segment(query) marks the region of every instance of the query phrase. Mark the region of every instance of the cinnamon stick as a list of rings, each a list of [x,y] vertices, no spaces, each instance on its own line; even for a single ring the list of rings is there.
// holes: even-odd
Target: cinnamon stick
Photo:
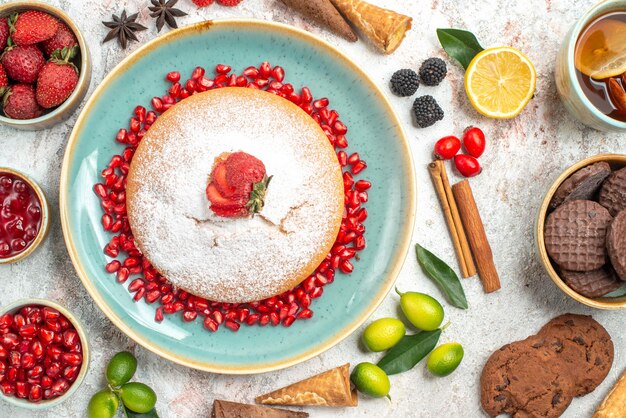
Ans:
[[[458,207],[463,225],[468,238],[478,271],[485,292],[490,293],[500,289],[500,280],[494,263],[491,249],[484,228],[469,182],[466,179],[452,186],[452,191]]]
[[[429,165],[429,171],[444,215],[457,257],[461,272],[462,277],[467,278],[476,275],[476,269],[465,233],[460,218],[457,206],[452,193],[443,161],[437,160]]]

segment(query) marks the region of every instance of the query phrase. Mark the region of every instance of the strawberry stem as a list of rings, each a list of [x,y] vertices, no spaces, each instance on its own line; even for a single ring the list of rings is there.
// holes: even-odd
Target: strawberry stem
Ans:
[[[246,205],[246,206],[251,214],[259,213],[263,209],[265,196],[266,194],[267,188],[273,176],[269,176],[269,177],[265,175],[263,179],[259,182],[253,184],[253,188],[250,194],[250,198]]]

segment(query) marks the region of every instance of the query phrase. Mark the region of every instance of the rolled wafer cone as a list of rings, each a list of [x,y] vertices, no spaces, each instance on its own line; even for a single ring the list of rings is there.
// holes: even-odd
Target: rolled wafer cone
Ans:
[[[352,42],[356,42],[358,38],[350,26],[337,10],[330,0],[282,0],[283,3],[303,15],[325,26],[338,35]]]
[[[406,33],[411,27],[412,18],[387,9],[381,8],[361,0],[332,0],[333,3],[346,19],[350,22],[373,42],[375,46],[385,53],[390,54],[396,50],[406,36]]]
[[[310,417],[308,413],[297,411],[293,411],[282,409],[271,408],[263,406],[244,404],[221,400],[215,400],[213,406],[211,418],[248,418],[252,417],[257,418],[305,418]]]
[[[335,368],[280,389],[274,391],[256,398],[256,402],[261,404],[282,405],[319,406],[339,407],[352,406],[357,406],[358,400],[356,390],[351,389],[349,374],[349,363],[345,365]]]
[[[626,418],[626,372],[625,372],[604,400],[593,416],[593,418]]]

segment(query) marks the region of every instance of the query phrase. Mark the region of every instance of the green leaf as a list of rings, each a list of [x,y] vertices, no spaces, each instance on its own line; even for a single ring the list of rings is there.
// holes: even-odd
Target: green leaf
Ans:
[[[124,416],[127,418],[159,418],[158,413],[157,415],[156,409],[152,409],[152,410],[148,412],[143,414],[137,413],[129,409],[124,405],[123,406]]]
[[[448,55],[456,60],[466,69],[475,56],[484,49],[479,43],[476,37],[471,32],[463,30],[449,28],[451,29],[437,29],[437,36],[442,46]]]
[[[468,303],[461,283],[456,273],[444,262],[436,256],[416,243],[416,251],[418,262],[424,271],[439,287],[446,296],[449,303],[458,308],[464,309],[468,309]]]
[[[378,362],[378,366],[384,370],[389,375],[401,373],[411,369],[431,352],[436,346],[441,334],[441,328],[433,331],[423,331],[413,335],[405,335],[402,340],[390,349],[382,359]]]

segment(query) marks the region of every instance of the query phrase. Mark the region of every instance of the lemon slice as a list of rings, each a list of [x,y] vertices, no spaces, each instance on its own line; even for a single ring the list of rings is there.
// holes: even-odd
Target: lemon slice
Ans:
[[[575,62],[576,68],[584,74],[595,79],[603,79],[620,75],[626,71],[626,23],[613,19],[605,19],[592,24],[590,28],[582,34],[578,41],[575,53]]]
[[[536,85],[536,74],[534,66],[526,56],[516,49],[509,47],[498,47],[485,50],[474,57],[467,69],[465,76],[465,87],[469,100],[478,112],[488,117],[504,119],[512,118],[519,114],[533,96]]]

